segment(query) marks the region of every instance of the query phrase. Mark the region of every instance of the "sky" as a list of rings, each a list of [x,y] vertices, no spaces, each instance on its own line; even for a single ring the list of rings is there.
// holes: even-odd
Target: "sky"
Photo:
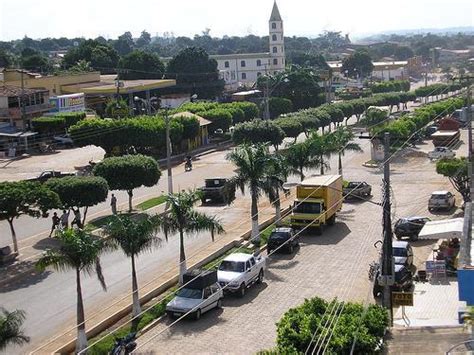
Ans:
[[[137,38],[143,29],[154,35],[172,32],[176,36],[194,36],[209,28],[211,36],[236,35],[240,36],[250,34],[262,36],[268,34],[268,21],[274,0],[134,0],[81,0],[77,1],[59,0],[0,0],[0,40],[9,40],[22,38],[26,35],[31,38],[60,37],[77,37],[94,38],[100,35],[106,38],[115,38],[126,31],[130,31]],[[355,37],[368,34],[398,30],[428,28],[438,28],[474,26],[474,0],[342,0],[334,1],[312,0],[277,0],[283,20],[286,36],[303,36],[316,37],[325,30],[337,30]]]

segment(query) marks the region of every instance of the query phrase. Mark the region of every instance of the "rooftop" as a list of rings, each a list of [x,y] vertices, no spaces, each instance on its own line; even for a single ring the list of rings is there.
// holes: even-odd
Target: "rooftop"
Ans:
[[[212,122],[200,116],[190,112],[186,111],[184,112],[179,112],[175,114],[172,115],[172,117],[192,117],[196,118],[199,122],[200,126],[205,126],[211,124]]]
[[[100,82],[94,82],[78,84],[66,85],[62,86],[62,92],[73,93],[82,92],[85,94],[114,94],[118,91],[115,85],[115,75],[109,75],[102,77]],[[119,81],[124,85],[118,89],[121,94],[133,93],[147,90],[151,90],[175,86],[177,81],[170,79],[155,79],[151,80],[147,79],[142,79],[138,80],[123,80]]]
[[[22,95],[22,94],[26,95],[30,95],[38,93],[46,93],[50,92],[46,89],[41,88],[35,89],[24,88],[8,85],[3,85],[5,86],[0,86],[0,96],[3,97],[18,97]]]
[[[273,6],[270,18],[269,22],[270,21],[282,21],[281,15],[280,15],[278,7],[276,1],[275,1]]]
[[[240,261],[244,262],[248,260],[252,257],[252,254],[240,253],[233,253],[229,255],[223,260],[230,261],[235,261],[239,262]]]

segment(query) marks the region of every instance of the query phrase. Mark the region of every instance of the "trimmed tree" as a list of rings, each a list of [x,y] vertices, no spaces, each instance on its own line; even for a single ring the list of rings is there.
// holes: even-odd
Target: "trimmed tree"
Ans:
[[[60,198],[63,208],[69,209],[74,208],[78,209],[84,207],[82,227],[85,223],[87,212],[89,207],[94,206],[106,200],[108,193],[108,186],[107,182],[104,178],[91,176],[73,176],[69,177],[49,179],[45,184],[48,188],[56,193]]]
[[[81,277],[81,272],[92,274],[94,270],[103,289],[106,290],[105,280],[103,276],[99,257],[105,247],[103,241],[82,230],[74,229],[67,229],[59,233],[57,238],[62,245],[57,249],[50,249],[46,250],[41,258],[37,261],[36,266],[38,270],[43,271],[47,268],[50,267],[57,271],[66,271],[72,268],[75,272],[76,280],[77,302],[77,330],[76,353],[80,352],[87,348],[87,338],[85,330],[85,314],[82,294]]]
[[[128,156],[106,158],[95,166],[93,170],[94,175],[102,177],[107,181],[111,190],[123,190],[127,191],[129,198],[129,211],[132,211],[133,189],[143,186],[150,187],[156,185],[161,175],[158,163],[151,157],[140,155],[126,155]]]
[[[135,218],[125,215],[119,215],[114,217],[104,228],[104,232],[110,239],[114,246],[119,247],[127,257],[131,258],[132,278],[132,298],[133,302],[132,313],[132,317],[135,318],[134,323],[136,326],[140,320],[136,318],[141,312],[141,308],[139,300],[137,275],[136,274],[135,260],[138,255],[153,248],[153,246],[157,245],[160,241],[156,234],[158,226],[158,221],[157,216],[153,217],[146,215]]]
[[[294,118],[285,117],[281,117],[274,121],[277,126],[282,129],[285,134],[286,137],[290,137],[294,139],[295,143],[297,138],[303,131],[303,127],[300,121]]]
[[[241,144],[245,143],[250,144],[268,143],[273,145],[276,149],[283,141],[285,134],[283,130],[273,121],[256,119],[252,121],[239,124],[235,127],[232,137],[235,144]]]
[[[18,218],[22,215],[27,215],[36,218],[48,216],[48,211],[61,206],[60,200],[57,194],[44,186],[35,182],[20,181],[16,182],[0,182],[0,220],[7,220],[9,224],[11,232],[14,252],[18,253],[18,244],[16,234],[13,223],[14,219]]]
[[[462,196],[464,201],[467,202],[471,200],[470,191],[470,180],[468,174],[468,160],[463,157],[462,158],[446,159],[442,159],[438,161],[436,165],[436,169],[437,173],[442,175],[448,177],[450,181],[453,186]]]
[[[24,335],[22,328],[25,318],[26,313],[21,310],[17,310],[10,312],[3,308],[0,308],[0,351],[5,350],[8,345],[13,344],[18,345],[22,345],[30,341],[30,338]]]

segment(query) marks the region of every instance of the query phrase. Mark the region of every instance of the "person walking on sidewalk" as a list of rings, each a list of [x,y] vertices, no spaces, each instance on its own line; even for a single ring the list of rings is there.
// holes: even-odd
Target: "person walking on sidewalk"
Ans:
[[[58,226],[59,226],[60,222],[60,218],[58,217],[56,212],[54,212],[52,218],[52,227],[50,232],[49,237],[51,237],[53,233]]]
[[[111,205],[112,212],[115,216],[117,213],[117,199],[113,193],[111,196],[111,202],[110,206]]]
[[[69,215],[70,211],[68,209],[67,212],[64,208],[63,213],[60,218],[61,225],[63,229],[67,229],[69,226]]]
[[[79,209],[78,207],[76,211],[73,207],[74,216],[75,216],[72,222],[71,223],[71,228],[74,224],[80,229],[82,229],[83,225],[82,227],[81,214]]]

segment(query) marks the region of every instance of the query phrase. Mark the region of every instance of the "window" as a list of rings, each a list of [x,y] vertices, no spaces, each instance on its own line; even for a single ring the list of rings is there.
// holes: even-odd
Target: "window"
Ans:
[[[236,79],[236,75],[235,71],[231,71],[231,80],[235,80]]]
[[[247,261],[246,264],[246,270],[247,270],[251,269],[251,266],[249,261]]]
[[[273,59],[273,64],[276,65],[278,65],[278,59],[276,58]]]
[[[277,53],[278,51],[277,47],[273,47],[273,53]]]
[[[246,74],[247,73],[242,73],[241,76],[242,80],[246,80],[247,79]]]
[[[259,77],[263,74],[261,72],[257,72],[257,77]]]
[[[272,35],[272,40],[275,41],[277,41],[277,35],[275,34]]]
[[[226,67],[224,68],[229,68],[229,61],[225,61],[224,66]]]
[[[250,261],[251,266],[253,266],[257,263],[255,263],[255,259],[251,258]]]
[[[258,67],[261,66],[261,61],[259,58],[256,62],[256,63]]]
[[[246,67],[246,63],[245,60],[242,60],[241,63],[241,67]]]
[[[277,27],[275,22],[273,22],[272,25],[272,29],[276,29],[276,27]]]

